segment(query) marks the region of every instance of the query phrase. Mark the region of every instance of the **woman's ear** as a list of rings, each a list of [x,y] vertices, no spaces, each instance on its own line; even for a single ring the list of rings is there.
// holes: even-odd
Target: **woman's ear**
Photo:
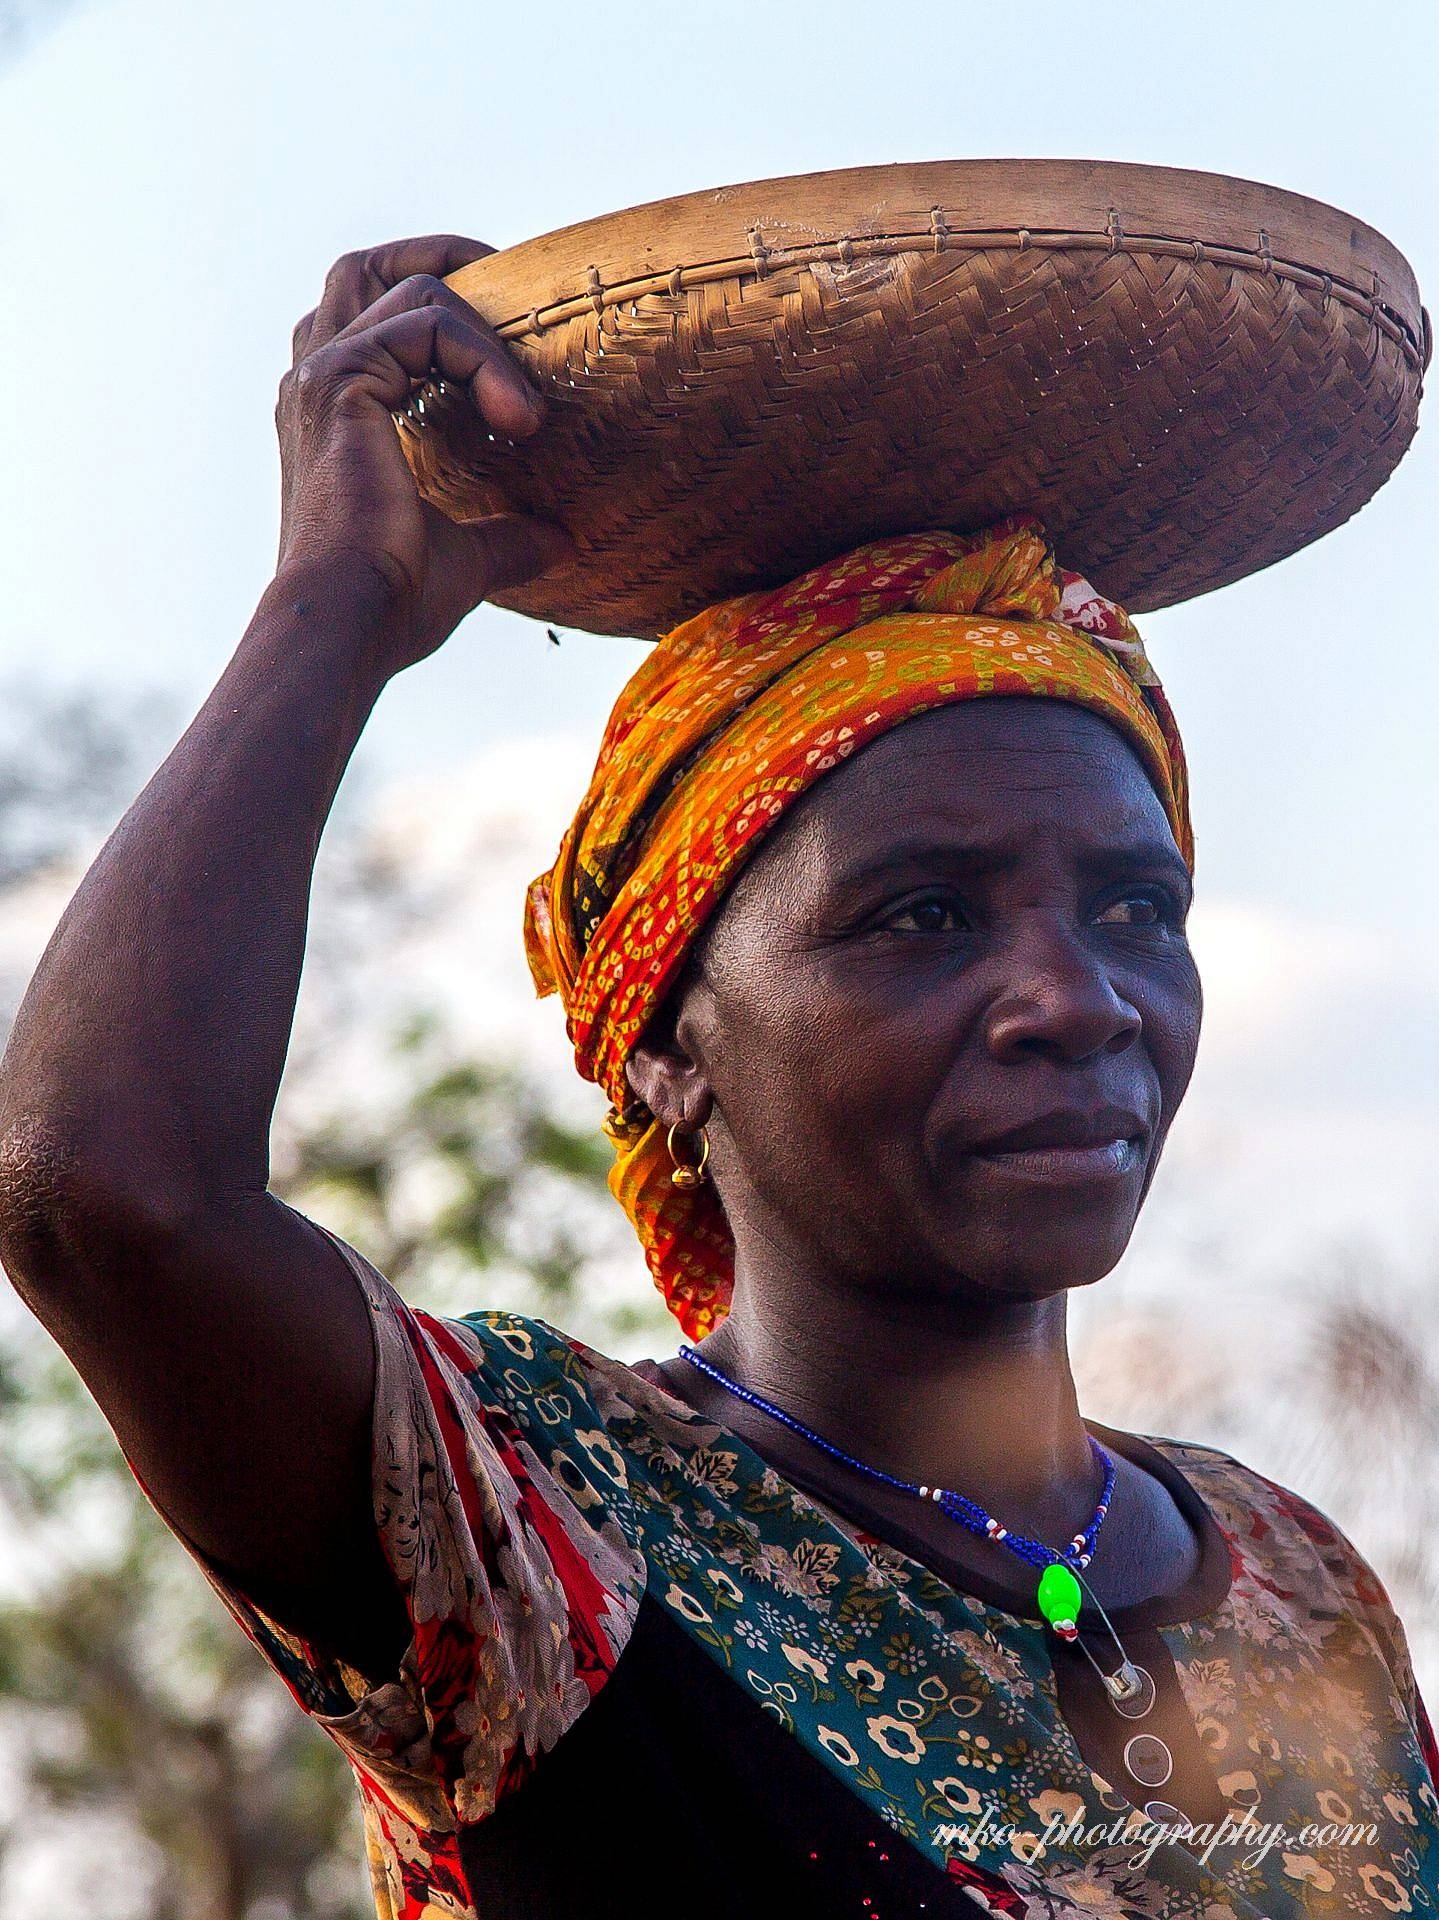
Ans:
[[[714,1102],[708,1074],[702,1058],[704,1035],[714,1013],[703,961],[708,942],[704,936],[660,1006],[654,1012],[626,1062],[626,1076],[631,1089],[661,1124],[690,1133],[709,1122]]]
[[[701,978],[694,956],[667,997],[651,1018],[626,1063],[626,1074],[630,1087],[662,1124],[691,1132],[707,1123],[714,1101],[706,1072],[694,1046],[694,1023],[690,1017]]]
[[[658,1035],[638,1042],[626,1063],[626,1077],[633,1092],[664,1127],[676,1126],[688,1134],[708,1123],[714,1101],[704,1070],[670,1037],[661,1039]]]

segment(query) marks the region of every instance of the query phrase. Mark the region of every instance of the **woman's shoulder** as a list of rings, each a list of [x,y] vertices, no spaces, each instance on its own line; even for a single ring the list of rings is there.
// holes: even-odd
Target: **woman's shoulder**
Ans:
[[[1356,1578],[1366,1600],[1383,1596],[1383,1589],[1363,1555],[1336,1520],[1311,1499],[1214,1444],[1145,1434],[1141,1438],[1177,1467],[1210,1505],[1227,1534],[1257,1546],[1270,1539],[1303,1540],[1335,1575]],[[1366,1570],[1373,1589],[1360,1576]]]
[[[540,1317],[491,1307],[444,1320],[418,1315],[431,1342],[442,1343],[462,1376],[466,1393],[494,1426],[510,1424],[515,1435],[542,1449],[547,1458],[600,1466],[611,1487],[630,1491],[655,1470],[718,1441],[722,1430],[631,1366]]]
[[[1411,1712],[1415,1701],[1413,1669],[1404,1629],[1382,1578],[1363,1550],[1333,1516],[1312,1499],[1215,1445],[1146,1435],[1145,1440],[1178,1468],[1208,1505],[1230,1542],[1236,1597],[1242,1606],[1247,1599],[1269,1610],[1287,1600],[1292,1610],[1327,1626],[1347,1617],[1368,1631]]]
[[[382,1281],[383,1299],[378,1302],[389,1321],[441,1356],[473,1396],[491,1409],[532,1414],[551,1429],[594,1414],[593,1397],[603,1381],[628,1373],[626,1367],[538,1316],[502,1307],[475,1308],[456,1314],[436,1312],[402,1302],[388,1284]]]
[[[444,1320],[421,1315],[432,1329],[442,1329],[468,1363],[468,1370],[476,1380],[486,1382],[500,1398],[533,1402],[536,1393],[552,1396],[546,1410],[553,1416],[555,1392],[576,1396],[603,1420],[650,1407],[655,1400],[673,1406],[673,1396],[660,1393],[627,1364],[539,1316],[501,1308],[481,1308]]]

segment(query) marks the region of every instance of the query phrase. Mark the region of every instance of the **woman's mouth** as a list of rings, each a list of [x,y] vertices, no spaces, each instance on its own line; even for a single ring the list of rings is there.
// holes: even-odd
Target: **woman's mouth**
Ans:
[[[1142,1143],[1136,1138],[1116,1137],[1102,1143],[1085,1146],[1051,1146],[977,1151],[975,1157],[1010,1174],[1032,1180],[1060,1183],[1094,1182],[1123,1177],[1139,1166]]]
[[[975,1158],[1017,1178],[1054,1183],[1079,1183],[1121,1179],[1141,1166],[1148,1127],[1138,1115],[1110,1107],[1087,1113],[1073,1110],[1051,1112],[978,1143],[970,1150]]]

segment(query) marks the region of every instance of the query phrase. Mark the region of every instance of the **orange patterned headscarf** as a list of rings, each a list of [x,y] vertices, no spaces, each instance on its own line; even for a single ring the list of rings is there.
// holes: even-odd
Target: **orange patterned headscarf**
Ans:
[[[664,1130],[628,1089],[624,1063],[744,861],[797,797],[857,750],[906,719],[942,705],[987,695],[1038,695],[1072,701],[1106,717],[1126,735],[1148,769],[1187,863],[1193,862],[1184,755],[1171,712],[1127,615],[1057,563],[1042,527],[1016,518],[970,537],[934,531],[873,542],[782,587],[721,602],[665,634],[626,686],[612,712],[590,787],[550,869],[530,887],[525,945],[538,992],[561,994],[580,1073],[599,1083],[614,1104],[606,1129],[617,1149],[609,1184],[634,1223],[656,1283],[690,1339],[700,1339],[724,1317],[732,1291],[734,1245],[713,1184],[676,1188]]]

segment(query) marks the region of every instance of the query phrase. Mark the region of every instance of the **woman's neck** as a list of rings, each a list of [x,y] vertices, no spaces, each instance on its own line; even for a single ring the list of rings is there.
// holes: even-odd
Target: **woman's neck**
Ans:
[[[864,1463],[908,1480],[955,1488],[978,1500],[1012,1529],[1060,1538],[1090,1517],[1096,1471],[1078,1406],[1067,1352],[1065,1297],[1007,1302],[949,1302],[911,1293],[804,1286],[788,1274],[783,1284],[755,1285],[740,1273],[730,1315],[702,1345],[702,1356],[732,1380],[770,1401]],[[680,1360],[665,1369],[688,1399],[779,1463],[814,1461],[812,1444]]]

